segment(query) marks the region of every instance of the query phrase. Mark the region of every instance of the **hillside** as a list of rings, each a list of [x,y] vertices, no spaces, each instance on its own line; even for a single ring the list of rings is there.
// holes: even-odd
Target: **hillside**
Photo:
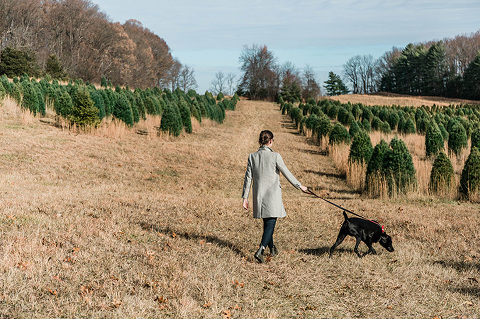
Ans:
[[[236,111],[229,111],[222,125],[206,120],[196,127],[193,134],[177,138],[144,136],[128,133],[118,138],[72,133],[21,115],[14,105],[4,103],[0,110],[0,181],[1,279],[0,317],[25,317],[190,318],[372,318],[380,316],[387,318],[475,318],[480,311],[480,261],[478,204],[417,198],[402,198],[391,200],[367,199],[352,191],[332,163],[309,138],[299,135],[288,118],[272,103],[241,100]],[[339,209],[296,190],[283,178],[283,197],[288,216],[277,224],[275,240],[281,254],[263,265],[255,263],[252,258],[260,240],[262,224],[241,207],[241,192],[248,154],[257,150],[258,132],[268,128],[275,133],[275,150],[281,153],[291,172],[304,184],[313,188],[339,205],[381,222],[392,239],[395,252],[389,253],[376,243],[377,255],[359,259],[353,252],[354,240],[348,237],[330,259],[327,251],[335,241],[343,217]]]

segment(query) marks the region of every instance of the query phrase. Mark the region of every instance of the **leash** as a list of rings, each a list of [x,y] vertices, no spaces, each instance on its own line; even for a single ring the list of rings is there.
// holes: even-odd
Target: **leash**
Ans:
[[[342,210],[358,217],[376,224],[382,227],[382,232],[384,232],[384,228],[382,224],[381,226],[377,221],[371,220],[352,211],[347,209],[328,200],[319,196],[313,192],[310,188],[307,188],[307,193],[325,201],[330,204]]]

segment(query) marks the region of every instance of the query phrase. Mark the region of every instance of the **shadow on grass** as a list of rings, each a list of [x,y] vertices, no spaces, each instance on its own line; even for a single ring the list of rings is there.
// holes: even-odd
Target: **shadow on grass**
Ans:
[[[345,174],[335,173],[329,173],[317,171],[309,170],[305,170],[305,173],[310,173],[325,177],[333,178],[344,179],[346,178],[346,176]]]
[[[320,247],[313,249],[300,249],[297,251],[304,254],[318,256],[329,255],[330,250],[331,246],[322,246],[324,247]],[[340,254],[346,253],[350,254],[354,251],[351,249],[338,248],[334,250],[333,256]]]
[[[452,261],[437,260],[432,263],[436,265],[440,265],[443,267],[448,268],[452,268],[459,272],[468,272],[473,269],[479,271],[480,271],[480,262],[474,262]],[[480,290],[478,287],[480,278],[471,277],[467,277],[468,283],[469,281],[470,286],[457,286],[453,285],[448,288],[450,291],[457,292],[462,294],[471,296],[480,297]]]
[[[248,257],[239,247],[232,243],[226,240],[221,239],[214,235],[199,234],[194,232],[183,232],[177,229],[167,226],[162,226],[154,225],[147,223],[141,222],[140,225],[144,230],[157,232],[174,234],[179,237],[189,240],[205,240],[206,242],[214,244],[220,247],[227,248],[231,250],[235,253],[241,257]]]

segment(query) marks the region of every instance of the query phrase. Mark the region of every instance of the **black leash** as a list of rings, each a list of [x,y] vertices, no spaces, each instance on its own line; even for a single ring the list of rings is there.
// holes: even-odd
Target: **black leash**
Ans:
[[[308,194],[310,194],[318,198],[323,200],[332,205],[344,211],[354,215],[361,218],[372,222],[380,226],[381,225],[377,222],[373,220],[371,220],[365,217],[355,213],[354,212],[340,206],[326,199],[321,197],[314,193],[311,189],[307,188]],[[382,232],[383,230],[383,226],[381,226],[382,228]]]

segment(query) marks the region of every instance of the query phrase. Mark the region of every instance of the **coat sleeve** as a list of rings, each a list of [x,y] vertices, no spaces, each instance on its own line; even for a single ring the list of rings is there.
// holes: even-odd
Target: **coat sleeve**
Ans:
[[[276,164],[277,168],[282,174],[296,189],[300,189],[301,184],[291,173],[286,166],[281,155],[277,153],[277,162]]]
[[[244,179],[243,189],[242,198],[247,199],[250,191],[252,179],[252,171],[251,154],[248,159],[247,167]]]

